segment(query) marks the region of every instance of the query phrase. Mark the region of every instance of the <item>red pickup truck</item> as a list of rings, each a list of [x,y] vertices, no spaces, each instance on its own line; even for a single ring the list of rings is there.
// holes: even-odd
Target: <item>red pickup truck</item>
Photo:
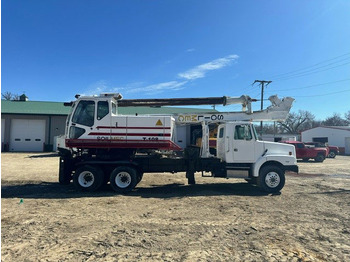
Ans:
[[[339,147],[335,146],[330,146],[330,145],[318,142],[305,142],[306,145],[310,145],[319,148],[326,148],[327,150],[327,157],[331,158],[335,158],[339,153]]]
[[[313,147],[315,146],[310,147],[306,145],[302,142],[296,141],[283,141],[283,143],[286,143],[294,145],[296,149],[296,158],[299,159],[303,159],[304,161],[308,161],[309,159],[313,159],[317,162],[323,162],[325,158],[326,158],[328,154],[328,150],[325,148]]]

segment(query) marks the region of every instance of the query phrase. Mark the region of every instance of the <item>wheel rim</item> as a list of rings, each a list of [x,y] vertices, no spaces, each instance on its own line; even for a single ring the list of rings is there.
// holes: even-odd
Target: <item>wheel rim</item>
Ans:
[[[78,180],[79,185],[85,188],[91,187],[94,183],[95,179],[93,173],[92,173],[89,171],[84,171],[79,175]]]
[[[115,184],[120,188],[124,188],[128,187],[131,183],[131,175],[127,172],[121,172],[117,174],[115,178]]]
[[[280,175],[279,177],[278,173],[274,172],[270,172],[266,175],[265,180],[265,182],[268,187],[273,188],[277,187],[280,183]]]
[[[335,153],[334,152],[330,152],[329,155],[332,159],[335,155]]]

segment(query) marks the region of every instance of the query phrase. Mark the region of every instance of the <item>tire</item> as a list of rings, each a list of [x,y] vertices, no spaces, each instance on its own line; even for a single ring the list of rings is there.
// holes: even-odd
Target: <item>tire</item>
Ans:
[[[335,158],[336,157],[336,153],[334,151],[330,151],[329,155],[327,156],[330,158]]]
[[[314,160],[317,162],[323,162],[325,158],[325,156],[321,154],[318,154]]]
[[[263,191],[271,193],[279,192],[284,186],[285,184],[285,171],[280,168],[276,166],[272,165],[268,165],[263,167],[259,170],[258,185]]]
[[[86,165],[81,167],[80,167],[76,170],[74,175],[73,176],[73,182],[75,187],[80,190],[92,192],[97,190],[102,186],[104,179],[104,174],[102,170],[99,167],[95,166]]]
[[[113,170],[110,176],[110,183],[113,190],[119,193],[125,193],[129,192],[133,190],[137,184],[139,179],[137,172],[134,168],[120,166],[122,167],[118,167]]]

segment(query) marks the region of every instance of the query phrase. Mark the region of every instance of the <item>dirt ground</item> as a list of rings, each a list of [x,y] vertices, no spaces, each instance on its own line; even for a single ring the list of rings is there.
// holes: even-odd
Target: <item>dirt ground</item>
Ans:
[[[184,173],[172,174],[145,174],[143,179],[134,191],[126,195],[117,195],[107,186],[98,192],[92,193],[77,192],[72,184],[64,187],[58,184],[58,156],[51,154],[3,153],[1,157],[1,261],[265,261],[350,261],[350,157],[338,156],[334,159],[326,159],[324,163],[299,163],[300,174],[287,173],[286,184],[280,194],[267,194],[239,179],[202,178],[200,174],[196,175],[197,185],[188,186]]]

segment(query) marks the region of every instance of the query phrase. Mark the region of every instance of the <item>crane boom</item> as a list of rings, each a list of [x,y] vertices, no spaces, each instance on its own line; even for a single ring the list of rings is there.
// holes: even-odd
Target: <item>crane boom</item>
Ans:
[[[123,99],[118,101],[118,107],[143,106],[177,106],[200,105],[224,105],[224,106],[232,104],[241,104],[247,106],[249,103],[257,101],[256,99],[253,99],[246,95],[242,95],[241,97],[231,97],[227,96],[219,97],[215,97],[193,98],[175,98],[153,99]]]
[[[272,105],[266,108],[265,110],[252,112],[251,110],[238,112],[224,112],[196,114],[174,114],[175,122],[178,124],[192,124],[204,122],[216,122],[239,121],[284,121],[287,117],[291,108],[294,99],[290,97],[280,99],[275,95],[268,98]]]

